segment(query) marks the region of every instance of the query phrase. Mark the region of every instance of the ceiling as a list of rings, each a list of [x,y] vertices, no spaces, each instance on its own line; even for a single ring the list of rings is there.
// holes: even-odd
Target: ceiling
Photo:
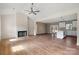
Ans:
[[[63,12],[68,11],[79,9],[79,4],[77,3],[35,3],[35,6],[39,8],[40,10],[40,12],[35,16],[33,15],[29,16],[34,18],[32,19],[38,20],[42,20],[49,19],[51,20],[52,18],[59,13],[61,13],[59,14],[60,16],[58,17],[62,16],[60,14]],[[1,14],[5,12],[6,13],[11,12],[9,11],[13,12],[14,10],[15,7],[16,12],[20,12],[27,13],[23,10],[28,9],[29,9],[31,5],[30,3],[0,3],[0,12]],[[55,19],[52,20],[53,22],[54,20]],[[48,20],[46,20],[48,21],[50,20]],[[50,18],[50,16],[51,16],[51,17]]]
[[[71,14],[73,15],[69,15],[61,17],[54,18],[47,20],[49,19],[39,21],[39,22],[46,23],[50,23],[63,21],[68,21],[73,20],[77,20],[77,14]]]

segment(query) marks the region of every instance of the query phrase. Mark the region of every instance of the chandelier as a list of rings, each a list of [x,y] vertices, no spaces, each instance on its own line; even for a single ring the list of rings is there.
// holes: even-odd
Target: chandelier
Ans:
[[[37,7],[34,6],[34,3],[31,3],[31,5],[30,10],[25,10],[28,14],[32,14],[37,15],[38,12],[40,12],[39,8],[38,10]]]

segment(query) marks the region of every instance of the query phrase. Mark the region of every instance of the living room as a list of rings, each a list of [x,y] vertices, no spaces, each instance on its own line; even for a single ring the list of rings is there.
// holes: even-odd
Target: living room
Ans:
[[[78,25],[79,25],[78,21],[79,23],[79,4],[75,3],[74,4],[72,3],[65,3],[67,4],[61,3],[32,3],[33,4],[29,3],[0,3],[0,29],[1,27],[0,32],[0,37],[1,43],[3,48],[0,49],[1,51],[0,55],[1,54],[3,54],[8,55],[6,54],[12,55],[10,54],[15,55],[22,54],[26,55],[30,54],[31,55],[44,55],[42,54],[47,55],[64,55],[71,54],[69,55],[75,54],[79,54],[79,50],[78,50],[79,48],[79,40],[78,33],[77,33],[79,30]],[[34,8],[37,8],[35,9],[34,10],[33,12],[33,7],[34,5]],[[36,9],[37,12],[34,12]],[[31,11],[28,10],[31,9]],[[37,50],[38,48],[38,52]],[[78,51],[77,53],[76,51],[77,51]],[[67,49],[64,49],[65,48]]]

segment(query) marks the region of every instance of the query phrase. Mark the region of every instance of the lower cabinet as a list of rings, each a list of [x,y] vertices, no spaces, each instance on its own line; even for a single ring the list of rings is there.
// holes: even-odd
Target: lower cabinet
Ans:
[[[66,31],[66,35],[71,35],[76,36],[77,35],[76,31]]]

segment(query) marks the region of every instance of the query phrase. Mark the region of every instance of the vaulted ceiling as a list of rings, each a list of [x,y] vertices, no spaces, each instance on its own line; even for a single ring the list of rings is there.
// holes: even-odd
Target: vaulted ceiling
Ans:
[[[34,17],[34,19],[39,20],[52,19],[54,17],[56,17],[56,15],[58,15],[58,12],[60,16],[57,16],[58,17],[60,17],[63,11],[64,12],[71,11],[79,9],[79,4],[77,3],[35,3],[35,6],[39,8],[40,10],[40,11],[36,16],[32,15],[29,17]],[[29,3],[0,3],[0,14],[11,13],[14,11],[14,7],[16,11],[16,12],[20,12],[27,13],[23,10],[27,9],[30,9],[31,4]],[[72,13],[73,13],[73,12],[72,11]]]

